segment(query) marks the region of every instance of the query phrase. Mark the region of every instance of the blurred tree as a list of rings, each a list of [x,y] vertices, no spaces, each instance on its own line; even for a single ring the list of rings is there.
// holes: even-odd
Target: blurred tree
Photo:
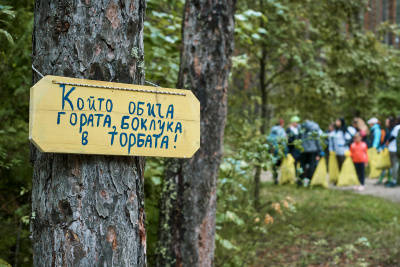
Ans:
[[[306,0],[294,1],[270,1],[245,1],[238,4],[236,35],[237,48],[235,52],[231,94],[241,99],[230,109],[238,115],[243,115],[244,105],[248,105],[248,117],[250,121],[260,117],[260,132],[265,134],[265,129],[270,126],[271,118],[282,117],[289,119],[291,115],[299,115],[304,119],[312,119],[325,126],[336,117],[343,116],[350,120],[353,116],[371,116],[375,106],[379,106],[376,96],[380,90],[390,90],[394,86],[397,75],[393,70],[398,61],[393,50],[380,42],[386,32],[390,31],[395,35],[399,34],[395,27],[383,23],[377,34],[365,31],[360,16],[366,9],[367,2],[363,0],[320,1],[318,5]]]
[[[177,160],[172,158],[167,160],[162,193],[160,200],[160,218],[159,241],[157,249],[157,266],[212,266],[214,259],[215,238],[216,188],[219,166],[222,154],[223,135],[226,119],[227,107],[226,102],[228,82],[234,43],[234,23],[235,1],[199,1],[187,0],[184,8],[182,38],[182,46],[178,87],[192,90],[199,100],[201,108],[201,141],[200,150],[190,159]]]

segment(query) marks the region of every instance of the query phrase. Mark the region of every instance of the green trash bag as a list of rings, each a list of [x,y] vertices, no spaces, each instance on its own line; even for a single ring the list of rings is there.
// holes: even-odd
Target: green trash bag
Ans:
[[[384,170],[387,169],[391,168],[391,165],[390,156],[389,152],[387,148],[384,149],[378,154],[375,167],[378,169]]]
[[[281,164],[279,181],[279,185],[288,184],[294,184],[295,182],[295,173],[296,175],[295,166],[295,161],[291,154],[288,154],[286,158],[283,159]]]
[[[376,168],[377,164],[377,161],[379,156],[377,151],[376,148],[370,148],[368,149],[369,167],[370,169],[369,174],[369,178],[376,178],[380,177],[381,173],[382,173],[382,169],[378,169]]]
[[[329,188],[328,182],[327,180],[327,176],[326,161],[325,157],[322,157],[318,164],[316,169],[313,175],[310,185],[313,186],[319,185],[325,188]]]
[[[335,184],[337,183],[339,175],[339,167],[336,155],[336,153],[330,150],[329,155],[328,167],[329,171],[329,182]]]
[[[338,183],[337,181],[337,186],[343,186],[360,185],[360,184],[352,158],[351,158],[349,153],[346,153],[346,158],[342,166],[342,168],[339,174]]]

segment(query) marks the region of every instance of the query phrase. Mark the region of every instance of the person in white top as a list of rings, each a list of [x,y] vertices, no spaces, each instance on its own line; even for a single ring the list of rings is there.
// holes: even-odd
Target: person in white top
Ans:
[[[345,151],[349,149],[348,145],[349,145],[347,141],[352,140],[352,136],[348,131],[348,127],[347,127],[343,118],[337,118],[335,122],[335,129],[331,136],[333,135],[333,139],[332,140],[333,144],[332,146],[333,150],[336,154],[339,166],[339,170],[341,170],[343,162],[344,162],[345,158]]]
[[[357,129],[353,126],[348,126],[347,131],[345,134],[345,139],[348,140],[353,140],[353,138],[355,135],[357,131]]]
[[[388,143],[387,145],[390,155],[391,164],[392,168],[392,178],[390,182],[385,185],[387,187],[395,187],[397,184],[399,165],[399,159],[397,156],[397,148],[396,139],[399,133],[400,127],[400,115],[396,120],[396,125],[393,129],[387,142]]]

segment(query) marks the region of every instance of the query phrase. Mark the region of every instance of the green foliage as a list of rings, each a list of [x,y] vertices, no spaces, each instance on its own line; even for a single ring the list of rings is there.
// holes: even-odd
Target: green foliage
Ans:
[[[2,86],[0,93],[0,171],[16,166],[23,161],[27,162],[26,157],[28,150],[28,129],[29,89],[31,85],[30,69],[31,37],[33,21],[33,4],[29,1],[14,1],[16,11],[12,13],[15,17],[9,20],[4,29],[9,32],[12,29],[16,38],[15,42],[11,43],[4,39],[0,39],[0,46],[2,49],[4,61],[0,66],[0,82]],[[0,12],[0,19],[2,17]]]
[[[147,252],[148,262],[149,266],[154,266],[155,255],[156,245],[158,238],[159,214],[159,196],[161,195],[164,160],[161,158],[146,158],[145,183],[144,182],[145,199],[146,219],[147,241]]]
[[[399,92],[398,84],[399,51],[381,43],[382,36],[389,32],[394,35],[400,34],[397,27],[386,22],[381,25],[375,33],[365,31],[360,16],[365,11],[366,0],[336,1],[323,0],[316,4],[309,0],[291,1],[287,0],[281,1],[269,0],[267,1],[238,3],[238,10],[236,16],[236,45],[230,94],[230,110],[242,116],[242,110],[247,108],[250,121],[260,117],[262,107],[267,108],[269,117],[261,123],[271,125],[271,117],[289,118],[293,115],[298,115],[303,119],[312,119],[325,128],[334,118],[343,116],[350,120],[355,116],[367,117],[374,116],[386,116],[388,110],[380,111],[388,106],[376,96],[382,91],[394,98]],[[259,102],[254,100],[255,95],[260,98],[261,74],[263,70],[266,97]],[[392,110],[392,115],[399,110]]]
[[[184,2],[183,0],[173,0],[165,1],[149,0],[147,2],[146,19],[144,26],[144,44],[147,64],[146,79],[163,87],[170,87],[175,88],[176,86],[179,69],[182,18]]]
[[[15,11],[13,11],[11,6],[8,6],[0,5],[0,18],[4,16],[15,18]],[[7,39],[8,41],[12,46],[13,42],[13,38],[9,32],[8,31],[1,28],[0,29],[0,34],[4,35]],[[10,26],[11,24],[5,20],[4,19],[0,19],[0,25],[3,24]],[[2,52],[1,50],[0,52]]]
[[[275,225],[281,223],[287,216],[295,214],[297,211],[290,198],[263,198],[261,208],[259,212],[256,211],[253,204],[253,199],[248,195],[254,190],[252,181],[253,171],[245,161],[230,158],[225,158],[220,168],[217,196],[218,200],[217,210],[216,225],[217,232],[216,237],[216,242],[217,246],[215,262],[217,266],[247,266],[253,262],[261,241],[269,235],[269,229]]]
[[[267,262],[269,266],[296,266],[315,266],[323,263],[338,266],[395,266],[399,265],[398,237],[400,230],[398,219],[400,215],[398,204],[370,196],[365,196],[336,190],[310,189],[300,189],[294,186],[275,186],[265,182],[261,191],[262,201],[262,210],[258,213],[251,209],[251,204],[240,204],[246,201],[243,194],[237,185],[242,182],[245,175],[236,163],[234,178],[232,171],[228,172],[221,170],[221,178],[227,175],[234,180],[231,184],[236,190],[227,191],[226,185],[220,185],[222,189],[218,196],[218,213],[221,218],[230,211],[235,213],[243,222],[236,220],[234,215],[232,219],[221,220],[217,216],[217,245],[215,262],[217,266],[263,266]],[[275,221],[267,225],[263,222],[264,214],[269,214]],[[276,203],[280,203],[281,214],[277,208]],[[244,187],[252,184],[244,182]]]
[[[7,263],[7,262],[0,258],[0,267],[11,267],[11,265]]]
[[[10,5],[14,7],[0,6],[0,82],[1,86],[0,95],[0,201],[1,205],[0,214],[0,257],[13,265],[28,266],[32,265],[30,242],[28,238],[30,234],[26,218],[30,212],[30,196],[32,173],[29,161],[28,121],[29,107],[29,89],[31,85],[31,45],[34,2],[29,0],[18,0],[14,1],[5,1],[5,5]],[[19,246],[18,255],[15,255]]]

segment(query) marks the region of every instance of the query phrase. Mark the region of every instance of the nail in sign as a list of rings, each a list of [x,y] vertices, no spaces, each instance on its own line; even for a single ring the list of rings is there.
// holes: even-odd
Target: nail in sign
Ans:
[[[200,103],[191,91],[98,81],[78,79],[54,76],[46,76],[31,88],[30,95],[29,139],[41,152],[115,155],[150,156],[185,158],[190,158],[200,147]]]

